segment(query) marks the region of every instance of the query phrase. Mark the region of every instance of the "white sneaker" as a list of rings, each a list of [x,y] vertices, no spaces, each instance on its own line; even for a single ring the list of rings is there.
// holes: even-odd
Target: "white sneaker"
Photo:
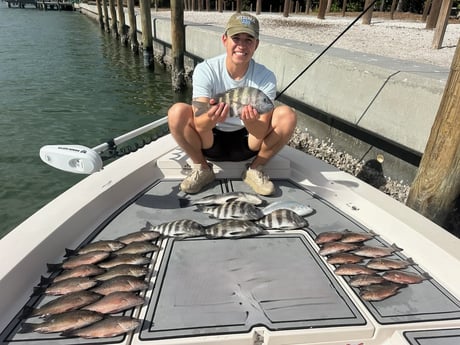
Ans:
[[[190,174],[184,179],[180,185],[180,189],[185,193],[194,194],[199,192],[206,186],[215,180],[215,175],[212,168],[212,164],[208,163],[209,169],[203,169],[200,164],[192,164],[192,170]]]
[[[262,165],[254,169],[248,167],[246,171],[243,173],[242,177],[243,181],[251,187],[257,194],[264,195],[270,195],[274,193],[274,184],[270,180],[268,176],[264,174],[262,170]]]

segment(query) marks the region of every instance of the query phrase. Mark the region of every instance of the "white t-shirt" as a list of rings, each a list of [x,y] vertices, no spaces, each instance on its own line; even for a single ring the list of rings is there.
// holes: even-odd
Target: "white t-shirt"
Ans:
[[[263,65],[258,63],[251,59],[248,70],[245,75],[241,80],[235,80],[229,75],[225,65],[226,53],[213,58],[208,59],[200,63],[195,67],[193,75],[193,90],[192,95],[193,99],[200,97],[212,98],[215,94],[222,93],[232,88],[243,87],[254,87],[263,91],[273,102],[276,96],[276,78],[273,72],[268,69]],[[218,129],[225,131],[234,131],[244,127],[243,122],[238,118],[232,118],[228,117],[224,123],[217,123]]]

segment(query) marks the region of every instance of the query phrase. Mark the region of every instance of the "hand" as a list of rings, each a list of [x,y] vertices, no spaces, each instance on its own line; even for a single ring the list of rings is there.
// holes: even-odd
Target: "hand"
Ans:
[[[240,117],[244,122],[249,121],[255,121],[259,120],[260,116],[260,115],[257,110],[250,105],[247,105],[242,108],[242,109]]]
[[[221,102],[222,103],[217,103],[216,100],[212,99],[209,102],[211,106],[211,107],[208,112],[208,116],[214,124],[225,121],[228,115],[229,111],[229,105],[225,103]]]

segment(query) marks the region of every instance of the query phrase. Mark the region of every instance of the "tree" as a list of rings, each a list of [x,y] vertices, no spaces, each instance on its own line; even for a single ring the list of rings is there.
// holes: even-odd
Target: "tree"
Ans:
[[[446,220],[460,194],[460,132],[458,128],[460,121],[460,38],[452,61],[451,70],[441,102],[416,176],[410,190],[406,204],[410,207],[439,225],[444,226]]]

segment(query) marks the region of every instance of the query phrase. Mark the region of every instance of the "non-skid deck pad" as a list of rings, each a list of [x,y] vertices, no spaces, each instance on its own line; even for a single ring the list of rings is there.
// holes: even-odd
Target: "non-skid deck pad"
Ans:
[[[259,324],[273,330],[303,328],[363,325],[365,321],[333,276],[315,254],[303,235],[298,235],[278,235],[232,240],[207,240],[201,239],[181,241],[175,241],[168,245],[157,279],[160,283],[156,284],[145,322],[141,338],[146,339],[204,334],[208,335],[226,333],[245,332]]]
[[[457,329],[442,329],[430,330],[416,331],[404,332],[404,337],[408,340],[409,344],[414,345],[456,345],[460,344],[460,329],[456,328]]]

